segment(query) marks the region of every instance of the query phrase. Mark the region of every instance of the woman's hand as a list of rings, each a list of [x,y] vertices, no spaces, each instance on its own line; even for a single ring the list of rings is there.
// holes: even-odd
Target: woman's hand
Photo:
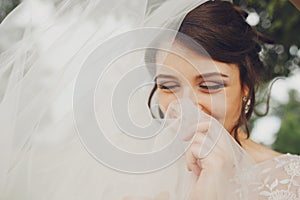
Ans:
[[[207,114],[203,113],[203,119],[193,128],[192,134],[188,135],[183,139],[187,141],[192,139],[192,143],[186,153],[186,161],[188,170],[193,172],[197,176],[197,180],[192,191],[192,195],[191,199],[211,200],[218,199],[226,199],[229,178],[232,177],[234,163],[233,160],[233,146],[236,145],[234,140],[221,124],[215,119]]]

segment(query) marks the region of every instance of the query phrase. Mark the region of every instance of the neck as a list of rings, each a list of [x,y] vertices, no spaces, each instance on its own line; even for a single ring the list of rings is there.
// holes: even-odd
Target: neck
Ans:
[[[238,134],[239,137],[238,137],[241,144],[241,146],[254,160],[257,163],[263,162],[271,159],[277,156],[281,155],[281,153],[280,153],[268,148],[261,144],[255,142],[250,138],[251,137],[247,138],[247,134],[241,129],[239,129]]]

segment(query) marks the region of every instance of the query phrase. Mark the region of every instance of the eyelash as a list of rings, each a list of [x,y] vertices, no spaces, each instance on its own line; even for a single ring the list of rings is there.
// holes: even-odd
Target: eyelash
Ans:
[[[224,84],[223,83],[209,82],[204,82],[199,84],[200,89],[208,90],[209,91],[213,90],[217,90],[224,87]],[[158,84],[158,87],[163,90],[171,90],[181,86],[178,84],[176,84],[168,86],[164,85],[164,83],[160,84]],[[203,83],[207,84],[208,83],[212,83],[215,85],[202,85]]]
[[[224,84],[222,83],[218,83],[212,82],[210,83],[214,83],[214,85],[210,85],[210,86],[207,85],[203,85],[199,84],[199,87],[203,89],[210,90],[217,90],[224,87]]]
[[[158,84],[158,87],[163,90],[169,90],[173,89],[177,87],[179,87],[181,86],[177,84],[175,85],[167,86],[163,84]]]

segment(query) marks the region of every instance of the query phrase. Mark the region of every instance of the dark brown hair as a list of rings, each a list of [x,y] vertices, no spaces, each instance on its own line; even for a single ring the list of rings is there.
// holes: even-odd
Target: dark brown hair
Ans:
[[[218,61],[237,65],[239,69],[239,73],[241,82],[241,89],[248,87],[249,91],[246,101],[243,101],[242,109],[237,123],[232,130],[236,141],[239,142],[238,137],[238,127],[245,127],[248,138],[249,136],[249,120],[254,110],[255,100],[255,93],[260,81],[260,77],[264,72],[264,66],[259,57],[259,53],[261,50],[260,42],[271,43],[273,42],[265,37],[250,26],[246,21],[247,13],[238,7],[229,2],[221,1],[208,1],[189,12],[185,17],[178,31],[190,37],[206,50],[212,59]],[[152,96],[157,88],[155,85],[151,93],[147,104],[150,106]],[[251,102],[249,103],[247,112],[245,112],[247,101]]]

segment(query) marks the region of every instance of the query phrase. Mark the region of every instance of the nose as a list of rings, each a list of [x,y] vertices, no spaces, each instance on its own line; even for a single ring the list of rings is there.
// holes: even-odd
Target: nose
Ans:
[[[201,98],[197,93],[197,91],[194,91],[194,89],[188,86],[184,87],[183,89],[180,97],[183,98],[187,98],[191,100],[194,105],[196,105],[201,111],[203,108],[203,106],[201,102]]]

